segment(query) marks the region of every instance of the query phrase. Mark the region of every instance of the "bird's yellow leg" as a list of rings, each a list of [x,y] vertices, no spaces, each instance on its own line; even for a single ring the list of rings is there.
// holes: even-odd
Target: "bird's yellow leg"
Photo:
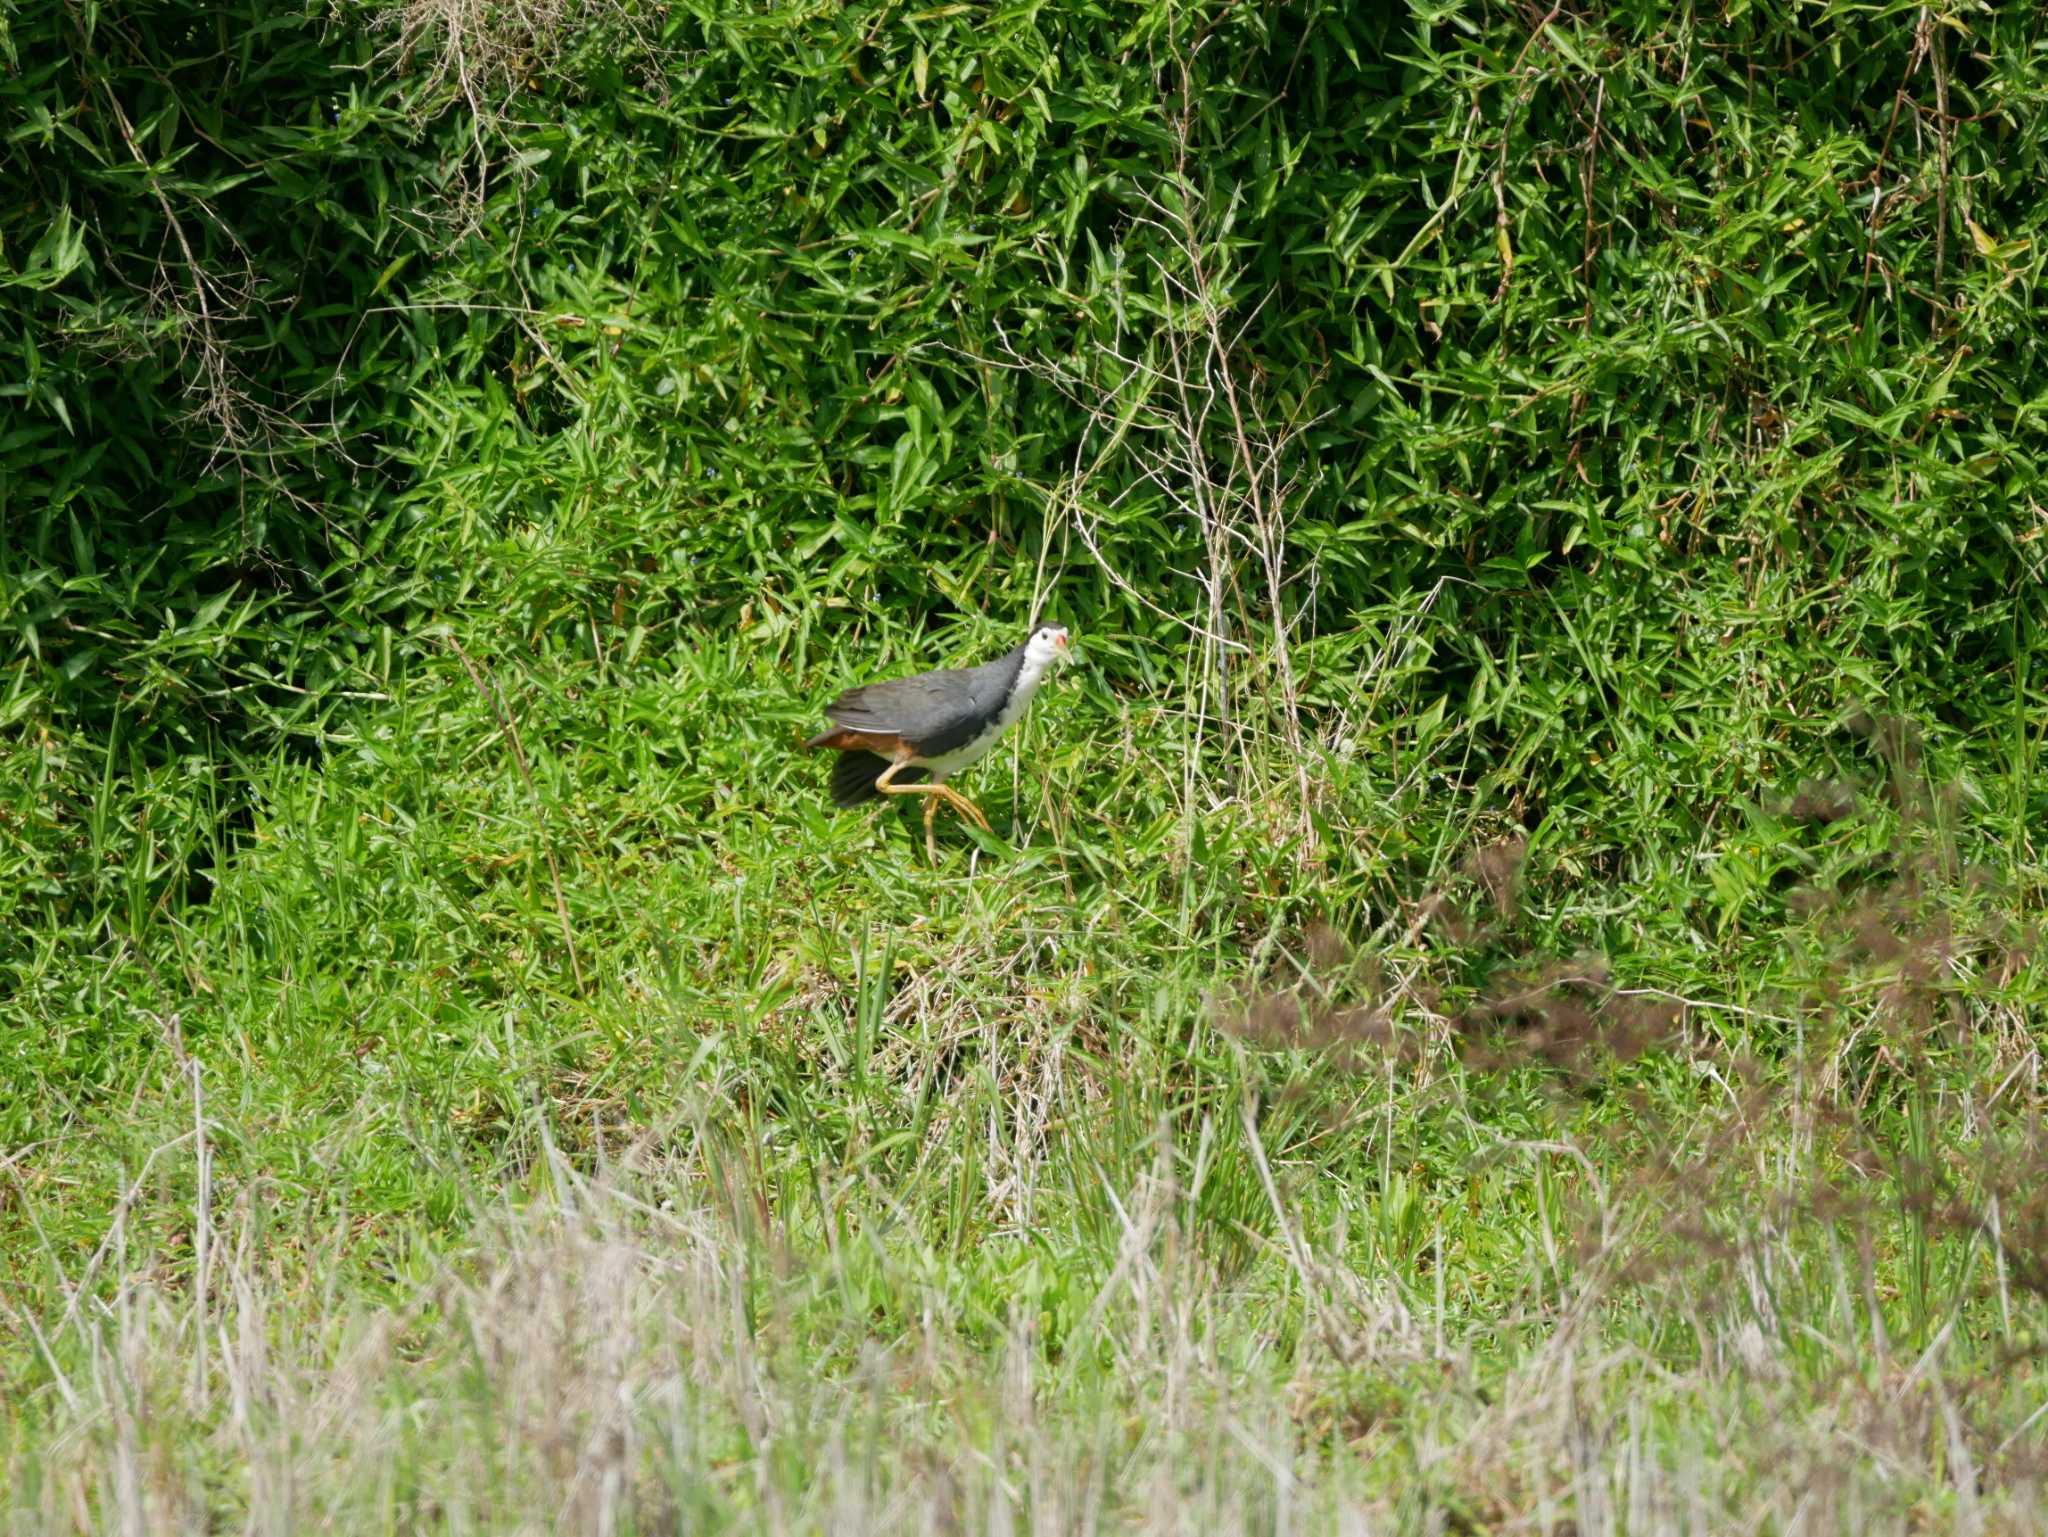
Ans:
[[[875,787],[878,792],[889,795],[920,795],[925,797],[925,813],[924,818],[928,861],[935,865],[938,861],[933,828],[936,809],[941,799],[957,799],[956,792],[949,792],[944,786],[930,783],[910,784],[895,784],[892,777],[909,764],[905,761],[899,761],[890,765],[876,780]]]
[[[943,799],[960,814],[973,822],[984,831],[993,832],[985,817],[974,803],[963,795],[947,786],[935,783],[897,784],[893,782],[894,775],[909,764],[901,761],[893,764],[876,779],[875,788],[882,793],[892,795],[916,794],[927,796],[926,821],[928,856],[936,863],[936,851],[932,833],[932,824],[938,802]]]

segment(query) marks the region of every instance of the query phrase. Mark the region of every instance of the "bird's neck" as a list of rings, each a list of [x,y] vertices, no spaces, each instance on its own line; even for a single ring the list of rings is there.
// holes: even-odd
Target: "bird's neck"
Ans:
[[[1036,655],[1026,647],[1010,696],[1003,709],[1004,717],[1012,721],[1024,710],[1049,668],[1052,660],[1049,656]]]

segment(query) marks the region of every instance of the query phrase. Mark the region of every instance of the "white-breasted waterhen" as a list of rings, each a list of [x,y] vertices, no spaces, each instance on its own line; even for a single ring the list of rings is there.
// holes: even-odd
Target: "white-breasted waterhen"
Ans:
[[[971,669],[944,669],[858,686],[843,693],[824,709],[833,725],[804,744],[809,749],[831,748],[841,752],[829,781],[833,802],[843,809],[882,795],[925,795],[924,821],[928,858],[937,863],[932,822],[941,799],[987,832],[990,825],[975,803],[943,783],[948,777],[982,758],[1023,713],[1051,664],[1070,655],[1068,630],[1058,625],[1036,624],[1025,642],[995,661]]]

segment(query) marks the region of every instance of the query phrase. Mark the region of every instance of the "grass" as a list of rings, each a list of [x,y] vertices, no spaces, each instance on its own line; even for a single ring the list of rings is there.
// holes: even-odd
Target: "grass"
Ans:
[[[508,656],[484,619],[360,713],[322,761],[251,765],[254,825],[214,867],[82,965],[59,955],[16,999],[3,1229],[9,1529],[550,1530],[2038,1530],[2043,1211],[2031,1181],[2043,977],[2007,921],[2039,888],[1965,880],[1962,857],[2001,846],[1997,807],[1912,796],[1929,767],[1899,752],[1815,817],[1755,805],[1710,859],[1646,858],[1632,880],[1601,878],[1599,850],[1558,838],[1502,845],[1499,816],[1455,778],[1418,775],[1400,718],[1354,719],[1348,748],[1316,757],[1314,845],[1289,837],[1295,765],[1256,738],[1224,781],[1181,773],[1188,716],[1072,668],[971,784],[1003,837],[952,829],[927,869],[914,813],[828,811],[819,763],[792,750],[822,696],[870,665],[981,655],[1003,637],[980,624],[869,654],[705,631],[633,661]],[[1377,665],[1364,634],[1315,664]]]

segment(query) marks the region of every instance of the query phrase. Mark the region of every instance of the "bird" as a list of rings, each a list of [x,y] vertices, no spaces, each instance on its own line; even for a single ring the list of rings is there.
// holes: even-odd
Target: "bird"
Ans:
[[[932,823],[941,800],[985,831],[991,830],[987,819],[972,801],[946,784],[944,780],[981,759],[1022,715],[1053,662],[1071,659],[1069,631],[1061,625],[1034,622],[1025,641],[1003,656],[975,668],[934,670],[903,678],[869,683],[845,691],[824,708],[831,725],[804,743],[807,750],[834,749],[841,753],[829,779],[834,806],[847,809],[882,795],[924,795],[924,826],[928,860],[938,862]]]

